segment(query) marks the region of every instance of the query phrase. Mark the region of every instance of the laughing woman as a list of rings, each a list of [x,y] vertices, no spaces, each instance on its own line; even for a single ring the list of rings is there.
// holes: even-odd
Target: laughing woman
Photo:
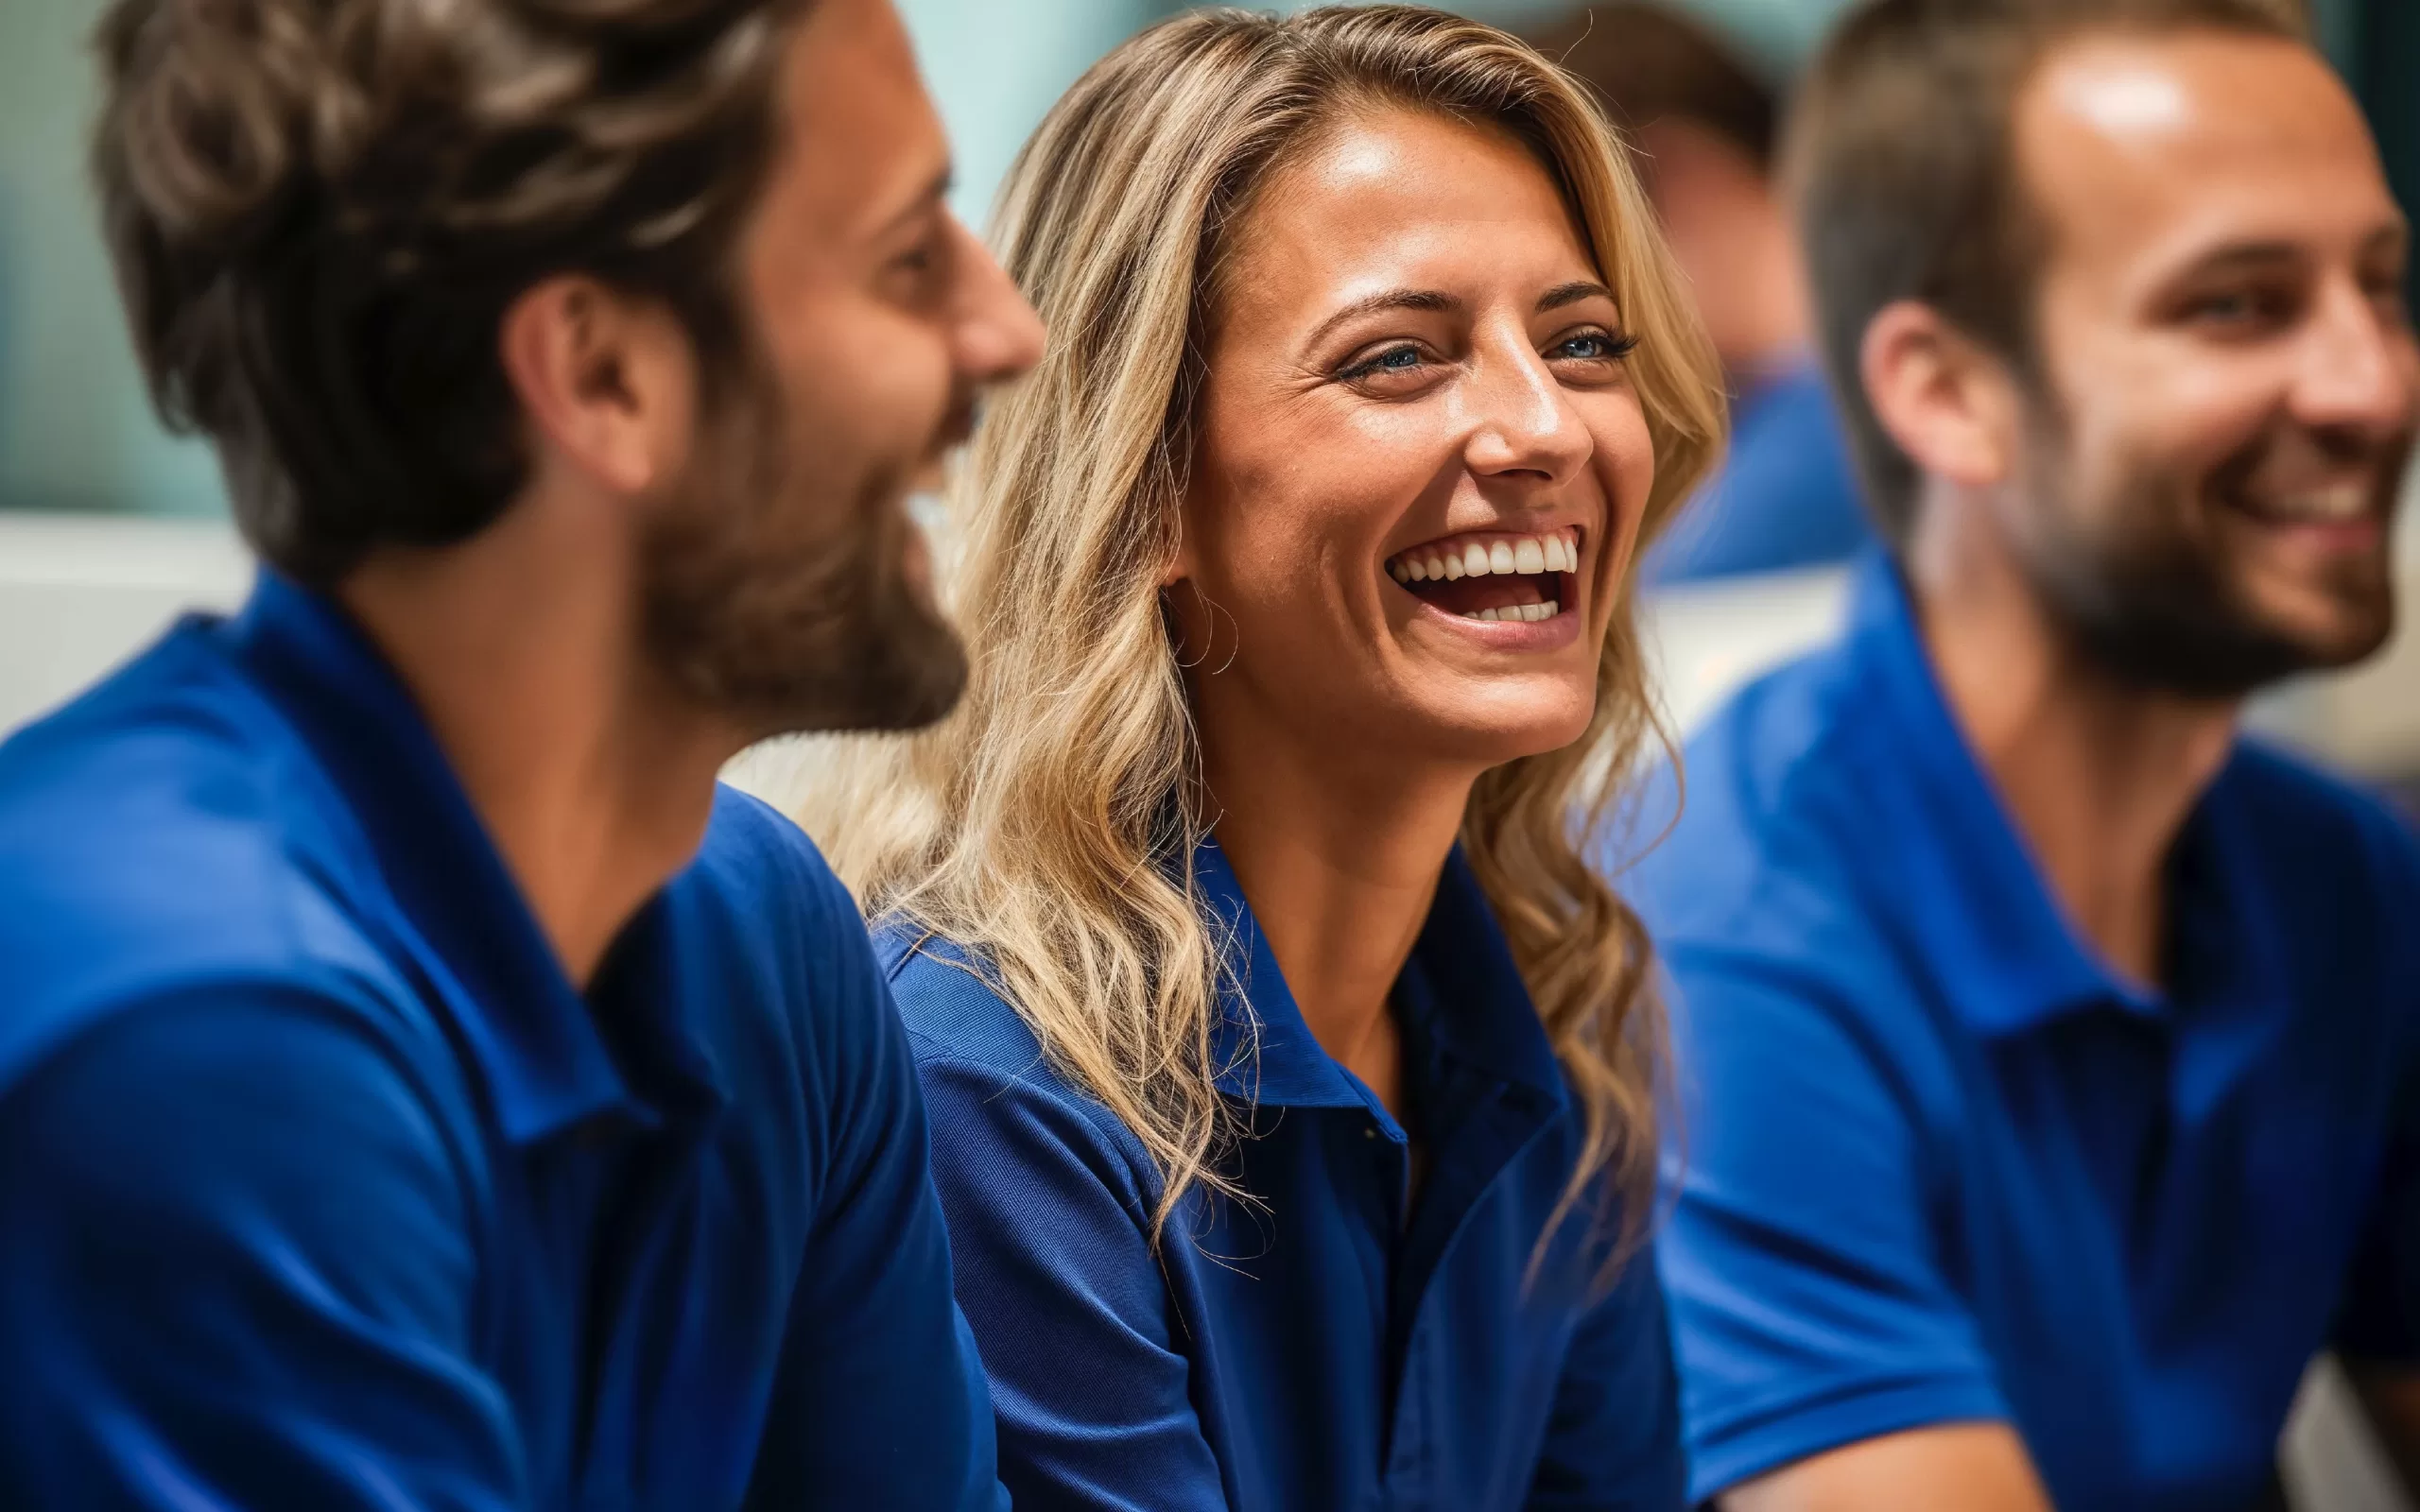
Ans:
[[[1020,1504],[1051,1509],[1678,1508],[1683,1493],[1663,1306],[1638,1242],[1651,1179],[1659,1038],[1638,924],[1582,860],[1649,720],[1629,588],[1639,546],[1719,443],[1717,373],[1625,162],[1585,97],[1539,56],[1493,29],[1426,9],[1382,7],[1271,16],[1196,12],[1148,30],[1096,67],[1052,112],[1011,175],[998,234],[1008,266],[1048,319],[1054,346],[1033,379],[989,413],[955,504],[942,584],[971,641],[973,674],[962,712],[927,737],[850,752],[808,816],[882,922],[894,988],[919,1050],[961,1299],[992,1377],[1004,1478]]]

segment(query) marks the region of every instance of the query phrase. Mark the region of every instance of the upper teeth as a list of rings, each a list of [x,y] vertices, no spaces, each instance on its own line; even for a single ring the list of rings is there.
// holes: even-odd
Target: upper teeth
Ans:
[[[2361,483],[2347,483],[2327,488],[2274,498],[2269,512],[2288,518],[2332,522],[2349,521],[2364,516],[2372,507],[2370,490]]]
[[[1532,575],[1578,571],[1577,529],[1518,538],[1499,538],[1487,543],[1472,541],[1458,546],[1449,543],[1413,548],[1389,560],[1387,570],[1398,583],[1496,575]]]

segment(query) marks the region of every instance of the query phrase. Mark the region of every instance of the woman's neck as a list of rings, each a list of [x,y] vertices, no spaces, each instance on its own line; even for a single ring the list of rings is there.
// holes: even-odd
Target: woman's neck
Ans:
[[[1390,993],[1425,923],[1477,774],[1421,773],[1392,763],[1381,778],[1260,729],[1222,742],[1204,730],[1204,763],[1216,835],[1307,1025],[1325,1052],[1366,1082],[1393,1111],[1402,1110],[1400,1039],[1389,1008]]]

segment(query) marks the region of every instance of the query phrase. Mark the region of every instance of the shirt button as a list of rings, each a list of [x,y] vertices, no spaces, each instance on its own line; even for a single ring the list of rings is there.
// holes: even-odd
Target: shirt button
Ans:
[[[1374,1125],[1366,1125],[1363,1131],[1365,1139],[1376,1140],[1378,1132]]]

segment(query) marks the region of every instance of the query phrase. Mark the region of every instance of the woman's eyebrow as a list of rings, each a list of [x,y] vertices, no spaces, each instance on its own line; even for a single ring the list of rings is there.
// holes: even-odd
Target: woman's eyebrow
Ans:
[[[1576,281],[1556,286],[1540,297],[1535,307],[1537,313],[1544,313],[1593,298],[1614,299],[1612,291],[1602,284],[1591,281]]]
[[[1450,312],[1462,308],[1462,301],[1443,291],[1402,288],[1379,292],[1353,301],[1336,311],[1321,322],[1304,342],[1305,347],[1315,347],[1335,328],[1358,317],[1386,310],[1404,309],[1438,312]]]

